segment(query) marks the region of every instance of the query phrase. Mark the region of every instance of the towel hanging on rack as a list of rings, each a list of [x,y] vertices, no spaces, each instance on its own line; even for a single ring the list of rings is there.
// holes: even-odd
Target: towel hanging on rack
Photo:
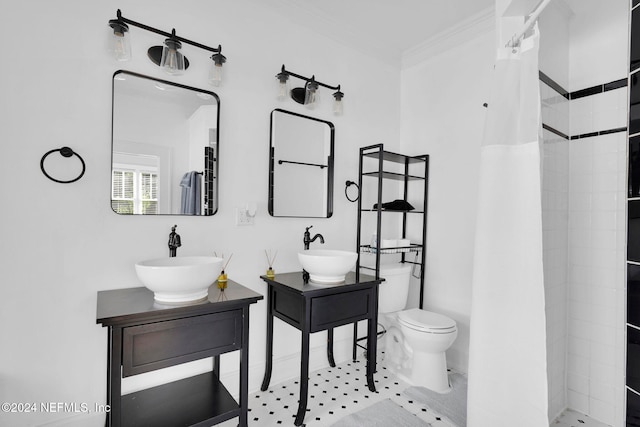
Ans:
[[[181,203],[181,213],[189,215],[201,215],[201,180],[200,175],[203,174],[196,171],[186,172],[182,178],[180,184],[182,188]]]

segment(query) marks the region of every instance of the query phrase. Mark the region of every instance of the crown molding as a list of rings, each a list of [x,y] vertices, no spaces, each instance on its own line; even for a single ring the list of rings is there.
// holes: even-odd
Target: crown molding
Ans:
[[[416,65],[432,57],[449,50],[479,36],[495,31],[496,23],[494,6],[485,9],[474,15],[462,21],[458,24],[446,30],[403,52],[401,60],[402,69]]]

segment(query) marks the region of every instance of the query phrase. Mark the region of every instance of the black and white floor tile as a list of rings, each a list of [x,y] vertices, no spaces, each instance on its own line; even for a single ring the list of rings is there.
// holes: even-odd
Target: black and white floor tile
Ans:
[[[375,376],[376,392],[370,392],[366,384],[365,362],[362,358],[355,362],[349,361],[332,368],[328,367],[311,373],[309,383],[309,398],[304,422],[307,427],[328,427],[345,416],[359,411],[377,402],[389,398],[433,427],[454,427],[424,405],[410,399],[401,393],[410,385],[397,378],[385,368],[383,353],[378,359],[378,370]],[[249,426],[271,427],[282,426],[293,426],[298,406],[299,384],[297,379],[278,384],[272,384],[267,391],[250,394],[248,421]],[[236,419],[220,424],[225,427],[237,426]]]
[[[306,427],[327,427],[348,415],[359,411],[377,402],[389,398],[408,411],[426,422],[432,427],[455,427],[422,403],[411,400],[401,392],[410,386],[396,377],[386,368],[384,361],[384,352],[378,356],[378,370],[375,375],[376,393],[370,392],[366,384],[365,361],[362,357],[355,362],[345,362],[333,368],[329,367],[310,373],[307,413],[304,421]],[[266,427],[293,426],[298,406],[299,381],[295,379],[278,384],[272,384],[266,392],[259,391],[250,395],[249,402],[248,424],[252,427]],[[572,410],[568,410],[551,423],[551,427],[610,427],[605,424]],[[219,425],[223,427],[237,427],[237,419],[233,419]]]

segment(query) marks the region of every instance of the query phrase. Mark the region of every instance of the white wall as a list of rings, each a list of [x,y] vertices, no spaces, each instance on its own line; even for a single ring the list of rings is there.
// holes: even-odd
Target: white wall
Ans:
[[[568,90],[573,91],[616,80],[625,77],[628,66],[628,47],[629,33],[628,20],[629,2],[625,0],[613,0],[604,2],[596,0],[568,0],[574,14],[570,26],[571,38],[570,61],[570,80]]]
[[[397,148],[400,123],[400,71],[276,16],[255,2],[188,0],[183,2],[123,0],[119,2],[68,0],[15,2],[4,9],[8,18],[0,30],[3,40],[10,40],[15,67],[2,67],[0,113],[4,119],[0,131],[5,150],[0,171],[4,208],[0,216],[3,232],[0,313],[0,400],[12,402],[68,402],[105,403],[107,330],[96,324],[96,291],[139,286],[133,266],[140,259],[166,256],[169,228],[176,223],[183,240],[178,256],[219,252],[235,254],[227,270],[231,279],[264,294],[266,288],[258,276],[268,268],[263,249],[279,250],[275,269],[280,272],[299,270],[295,254],[301,247],[304,227],[314,224],[314,230],[323,234],[329,248],[355,248],[355,205],[343,198],[342,183],[357,178],[358,147],[380,141]],[[105,49],[110,30],[107,23],[120,7],[125,17],[167,30],[175,27],[180,35],[211,45],[222,44],[227,60],[224,85],[214,90],[221,99],[220,146],[220,209],[214,218],[116,216],[109,207],[111,131],[111,76],[119,67],[164,79],[168,78],[146,59],[146,48],[161,41],[157,36],[132,28],[134,60],[126,65],[113,62]],[[266,212],[269,132],[269,113],[277,107],[308,114],[305,109],[292,102],[281,104],[275,100],[275,75],[283,63],[294,72],[316,75],[319,80],[342,85],[346,104],[344,117],[334,118],[330,112],[330,93],[323,93],[326,106],[310,114],[333,122],[336,127],[336,160],[334,217],[322,220],[270,218]],[[65,186],[48,180],[39,170],[39,160],[46,151],[68,145],[84,157],[88,169],[83,179]],[[251,307],[250,388],[257,390],[263,371],[265,301]],[[275,367],[274,380],[297,375],[298,332],[277,321],[275,357],[292,363]],[[202,51],[184,47],[192,65],[185,76],[168,79],[206,89],[208,59]],[[39,425],[68,417],[74,414],[0,414],[0,425]],[[248,202],[259,203],[254,227],[235,227],[233,212]],[[338,329],[336,356],[344,359],[350,354],[351,327]],[[223,369],[228,372],[237,369],[237,357],[223,357]],[[324,334],[316,334],[311,345],[322,355]],[[78,425],[90,425],[81,415]],[[327,362],[319,358],[311,360],[317,365]]]
[[[429,189],[429,206],[427,236],[427,254],[425,282],[425,308],[448,315],[457,321],[459,331],[457,339],[448,352],[448,363],[453,368],[466,373],[468,364],[469,326],[473,253],[475,230],[477,180],[479,169],[478,162],[486,109],[482,105],[489,100],[490,82],[495,57],[494,40],[495,35],[492,29],[486,30],[486,23],[482,21],[474,24],[483,29],[458,46],[434,53],[431,57],[402,70],[401,136],[403,153],[412,154],[430,154]],[[484,18],[493,23],[492,13]]]

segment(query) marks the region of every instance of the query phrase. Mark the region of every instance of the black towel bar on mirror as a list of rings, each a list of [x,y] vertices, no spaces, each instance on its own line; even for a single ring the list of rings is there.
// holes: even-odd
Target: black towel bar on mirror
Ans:
[[[55,182],[64,184],[68,183],[72,183],[80,179],[84,174],[86,169],[86,165],[83,159],[79,154],[75,152],[69,147],[62,147],[60,148],[51,150],[44,154],[40,162],[40,166],[43,173],[46,177]],[[77,156],[80,161],[82,165],[82,170],[78,176],[73,179],[69,180],[59,180],[49,175],[46,171],[44,167],[44,163],[47,157],[54,152],[60,152],[61,155],[66,158],[72,157],[73,155]]]
[[[319,167],[322,169],[328,166],[326,165],[317,164],[300,162],[284,160],[280,160],[279,159],[278,164],[282,164],[284,163],[301,165],[310,166],[314,166]]]

